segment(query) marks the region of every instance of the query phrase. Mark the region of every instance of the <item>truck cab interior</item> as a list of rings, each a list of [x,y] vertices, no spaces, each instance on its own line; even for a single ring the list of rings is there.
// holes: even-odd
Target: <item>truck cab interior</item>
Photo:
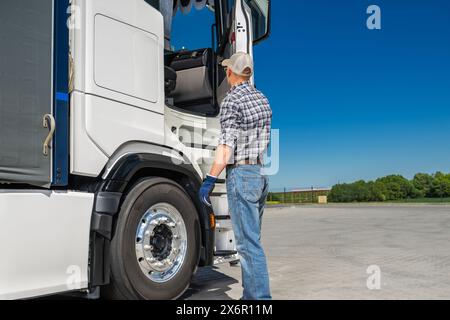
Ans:
[[[165,55],[165,66],[166,94],[168,98],[168,105],[182,110],[185,112],[209,116],[214,116],[218,114],[217,100],[215,97],[216,77],[218,70],[215,56],[212,48],[203,48],[205,49],[190,50],[175,52],[170,52]]]
[[[227,58],[226,49],[232,28],[232,19],[235,0],[145,0],[151,5],[160,11],[164,17],[165,31],[165,84],[166,104],[170,107],[191,114],[209,117],[214,117],[218,115],[221,96],[218,92],[219,85],[226,86],[225,73],[220,65],[221,60]],[[209,30],[209,39],[203,42],[205,44],[203,48],[175,48],[172,42],[172,36],[177,27],[176,19],[185,19],[190,15],[201,10],[207,11],[212,17],[213,24],[207,26],[199,23],[198,27]],[[268,0],[245,0],[246,4],[252,9],[253,29],[262,29],[266,35],[268,30],[267,26],[268,18],[261,13],[260,7],[268,6]],[[191,24],[197,22],[190,20]]]

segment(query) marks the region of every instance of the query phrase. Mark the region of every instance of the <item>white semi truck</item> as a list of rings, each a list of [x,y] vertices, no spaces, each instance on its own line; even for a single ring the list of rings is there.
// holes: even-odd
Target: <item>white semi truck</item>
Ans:
[[[198,189],[211,164],[218,141],[220,103],[229,88],[219,61],[238,51],[252,53],[253,44],[268,37],[270,29],[270,0],[0,0],[0,299],[22,299],[70,292],[119,299],[175,299],[184,293],[198,267],[213,265],[215,261],[230,261],[237,258],[228,210],[224,176],[212,195],[213,210],[205,207],[197,200]],[[211,44],[209,48],[175,51],[170,44],[172,18],[178,9],[186,13],[193,7],[212,11],[216,23],[211,27]]]

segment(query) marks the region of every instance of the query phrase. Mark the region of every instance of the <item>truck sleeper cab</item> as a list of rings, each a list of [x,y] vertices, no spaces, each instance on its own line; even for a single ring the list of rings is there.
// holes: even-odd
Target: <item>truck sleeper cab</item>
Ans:
[[[219,62],[238,51],[252,52],[253,43],[267,37],[269,32],[270,4],[269,0],[222,0],[194,1],[198,9],[206,6],[215,16],[214,37],[210,48],[175,51],[170,46],[170,29],[174,11],[194,4],[188,1],[176,1],[169,11],[162,0],[1,0],[0,5],[0,251],[0,299],[20,299],[70,292],[116,299],[176,299],[185,292],[197,267],[237,260],[223,177],[212,195],[213,210],[199,203],[197,193],[204,176],[210,169],[218,139],[220,103],[228,87]]]

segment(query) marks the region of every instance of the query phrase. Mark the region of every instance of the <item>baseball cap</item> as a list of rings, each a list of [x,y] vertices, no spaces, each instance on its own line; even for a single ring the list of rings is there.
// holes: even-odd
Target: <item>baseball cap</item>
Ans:
[[[253,61],[252,57],[248,54],[243,52],[239,52],[234,54],[231,58],[227,59],[226,59],[222,62],[222,66],[230,68],[232,72],[238,75],[248,77],[253,75],[254,67]]]

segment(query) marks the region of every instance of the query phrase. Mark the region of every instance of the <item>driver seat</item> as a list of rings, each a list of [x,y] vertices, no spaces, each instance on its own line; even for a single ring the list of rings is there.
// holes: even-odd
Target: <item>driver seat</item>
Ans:
[[[167,96],[175,90],[176,86],[177,79],[177,75],[176,71],[172,68],[167,66],[165,66],[164,71],[164,75],[165,83],[164,81],[165,92],[166,96]]]

